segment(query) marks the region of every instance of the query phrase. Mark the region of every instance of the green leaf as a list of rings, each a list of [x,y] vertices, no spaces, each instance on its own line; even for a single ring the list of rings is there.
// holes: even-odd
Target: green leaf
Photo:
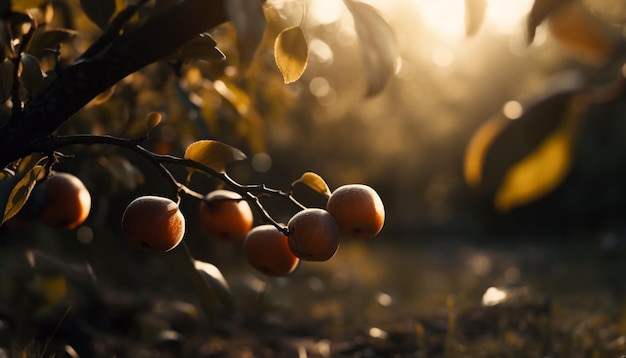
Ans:
[[[480,28],[484,20],[488,5],[488,0],[465,0],[465,26],[466,36],[471,36],[475,34]]]
[[[212,140],[199,140],[188,146],[184,154],[184,159],[192,160],[212,169],[218,172],[224,172],[227,163],[235,161],[242,160],[246,158],[245,154],[236,148],[220,142]]]
[[[302,183],[306,185],[315,191],[326,196],[326,197],[330,197],[331,193],[329,187],[322,177],[315,173],[311,172],[306,172],[297,180],[292,183],[292,189],[297,183]]]
[[[116,10],[116,0],[80,0],[81,7],[89,19],[94,23],[101,29],[103,30],[107,28],[110,20]]]
[[[274,49],[275,60],[286,84],[294,82],[299,79],[306,69],[308,58],[308,45],[301,27],[295,26],[284,30],[276,37]]]
[[[42,72],[40,64],[36,57],[27,53],[23,53],[21,57],[22,70],[21,73],[21,80],[24,87],[28,93],[31,97],[35,97],[39,93],[42,88],[44,81],[45,74]]]
[[[19,212],[26,202],[36,183],[39,176],[44,170],[43,166],[36,165],[21,178],[10,193],[6,204],[1,225]]]
[[[358,40],[360,44],[361,56],[367,81],[367,85],[366,96],[373,96],[383,90],[387,83],[394,73],[397,56],[397,47],[393,31],[389,24],[374,7],[359,1],[349,0],[343,0],[353,17]]]

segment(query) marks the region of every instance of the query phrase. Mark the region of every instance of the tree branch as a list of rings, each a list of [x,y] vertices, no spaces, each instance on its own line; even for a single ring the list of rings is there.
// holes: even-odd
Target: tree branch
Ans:
[[[32,141],[49,135],[96,96],[130,74],[172,53],[199,34],[217,26],[228,20],[223,0],[185,0],[152,17],[140,26],[113,39],[108,46],[87,58],[83,58],[59,72],[57,78],[37,97],[26,104],[23,111],[0,127],[0,168],[4,168],[12,162],[35,151]]]

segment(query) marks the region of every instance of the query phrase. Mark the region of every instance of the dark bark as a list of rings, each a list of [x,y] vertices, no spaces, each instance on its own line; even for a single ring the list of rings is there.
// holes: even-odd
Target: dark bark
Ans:
[[[49,135],[96,96],[130,74],[176,51],[184,44],[199,34],[217,26],[228,20],[223,0],[186,0],[153,17],[136,29],[116,37],[99,51],[81,59],[59,72],[56,79],[40,94],[34,99],[29,101],[22,112],[0,127],[0,168],[4,168],[13,161],[37,151],[35,140]]]

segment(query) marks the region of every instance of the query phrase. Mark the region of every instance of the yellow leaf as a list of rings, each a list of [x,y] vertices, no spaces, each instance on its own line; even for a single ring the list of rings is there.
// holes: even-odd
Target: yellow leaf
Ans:
[[[466,150],[464,160],[464,174],[466,182],[471,186],[475,187],[481,184],[484,160],[488,149],[493,141],[511,120],[503,116],[496,116],[486,122],[475,132],[470,141]]]
[[[242,160],[246,158],[245,154],[236,148],[220,142],[212,140],[199,140],[188,146],[183,157],[186,159],[192,160],[212,169],[219,172],[224,172],[227,163],[234,161]]]
[[[161,121],[162,117],[160,113],[156,112],[150,112],[146,117],[147,132],[149,132],[158,125]]]
[[[308,55],[308,46],[301,27],[295,26],[284,30],[276,37],[274,49],[275,60],[286,84],[291,83],[299,79],[303,73],[307,65]]]
[[[610,59],[611,56],[615,53],[618,46],[618,38],[606,25],[593,15],[585,5],[577,1],[563,6],[553,13],[548,19],[548,27],[550,32],[559,42],[563,47],[569,51],[578,59],[592,64],[601,65]]]
[[[9,195],[5,208],[1,225],[19,212],[26,202],[32,191],[40,174],[44,170],[43,166],[37,165],[25,174],[14,187]]]
[[[322,177],[315,173],[311,172],[307,172],[302,175],[300,179],[297,180],[292,183],[292,187],[298,183],[302,183],[306,185],[315,191],[328,197],[332,194],[328,186]]]
[[[494,200],[494,206],[501,211],[507,211],[518,206],[526,204],[542,197],[551,191],[561,183],[568,173],[572,162],[572,146],[576,136],[582,112],[587,107],[582,95],[572,97],[569,107],[561,123],[536,149],[514,165],[507,172]]]

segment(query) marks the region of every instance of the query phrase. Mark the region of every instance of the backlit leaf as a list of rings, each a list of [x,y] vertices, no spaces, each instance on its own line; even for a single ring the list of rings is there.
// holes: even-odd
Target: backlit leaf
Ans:
[[[467,36],[472,36],[478,31],[484,20],[488,5],[487,0],[465,0],[465,30]]]
[[[545,139],[559,127],[570,103],[572,96],[580,91],[584,84],[583,78],[578,71],[567,71],[549,79],[542,91],[527,98],[509,102],[497,113],[480,126],[472,137],[466,149],[464,161],[464,175],[468,185],[479,188],[486,193],[495,193],[500,187],[504,177],[510,168],[537,148]]]
[[[194,260],[194,265],[197,271],[206,283],[212,287],[218,297],[220,302],[227,311],[232,311],[234,307],[234,299],[230,287],[220,270],[215,265],[198,260]]]
[[[306,172],[297,180],[292,183],[292,188],[298,183],[302,183],[306,185],[315,191],[328,197],[332,194],[327,184],[322,177],[315,173],[311,172]]]
[[[349,0],[343,0],[353,17],[358,40],[360,44],[361,57],[367,82],[366,96],[372,96],[382,91],[388,80],[394,74],[397,55],[397,47],[394,34],[389,24],[374,7],[359,1]]]
[[[486,153],[493,141],[511,120],[503,116],[495,116],[484,123],[473,135],[465,152],[464,163],[464,174],[466,182],[471,186],[476,187],[480,185],[482,181],[483,169],[483,165]]]
[[[9,195],[4,211],[2,222],[2,224],[12,217],[17,214],[24,205],[33,189],[39,176],[44,170],[43,166],[37,165],[25,174],[17,183]]]
[[[306,68],[308,59],[308,45],[301,27],[297,26],[283,30],[277,37],[274,48],[275,60],[286,84],[291,83],[299,79]]]
[[[213,87],[217,93],[230,103],[239,114],[243,117],[252,107],[252,100],[246,91],[245,91],[232,82],[225,78],[214,81]]]
[[[160,113],[158,112],[151,112],[146,116],[146,120],[147,132],[149,132],[161,123],[162,117]]]
[[[527,21],[527,37],[528,43],[532,43],[534,39],[537,27],[554,12],[562,6],[568,3],[576,0],[535,0],[532,8],[528,16]]]
[[[192,160],[212,169],[219,172],[224,172],[227,163],[235,161],[242,160],[246,158],[245,154],[236,148],[220,142],[212,140],[199,140],[188,146],[183,157],[186,159]]]
[[[165,58],[168,59],[174,58],[186,62],[195,59],[211,62],[212,61],[220,61],[226,58],[223,52],[217,48],[217,44],[213,38],[208,33],[204,33],[197,36],[185,44],[174,54]]]
[[[81,7],[89,19],[97,25],[101,29],[105,29],[108,27],[109,21],[115,12],[116,10],[116,0],[80,0]]]
[[[560,185],[569,172],[572,161],[572,147],[580,123],[582,111],[586,108],[586,102],[580,94],[571,98],[569,107],[561,123],[554,132],[547,136],[539,146],[522,160],[512,166],[505,176],[501,186],[497,192],[494,201],[494,206],[501,211],[506,211],[521,205],[529,203],[542,197]]]
[[[601,65],[607,62],[616,51],[618,46],[618,36],[603,22],[592,14],[588,8],[579,1],[567,4],[551,14],[547,21],[550,34],[556,38],[562,46],[572,54],[576,59],[593,64]]]

